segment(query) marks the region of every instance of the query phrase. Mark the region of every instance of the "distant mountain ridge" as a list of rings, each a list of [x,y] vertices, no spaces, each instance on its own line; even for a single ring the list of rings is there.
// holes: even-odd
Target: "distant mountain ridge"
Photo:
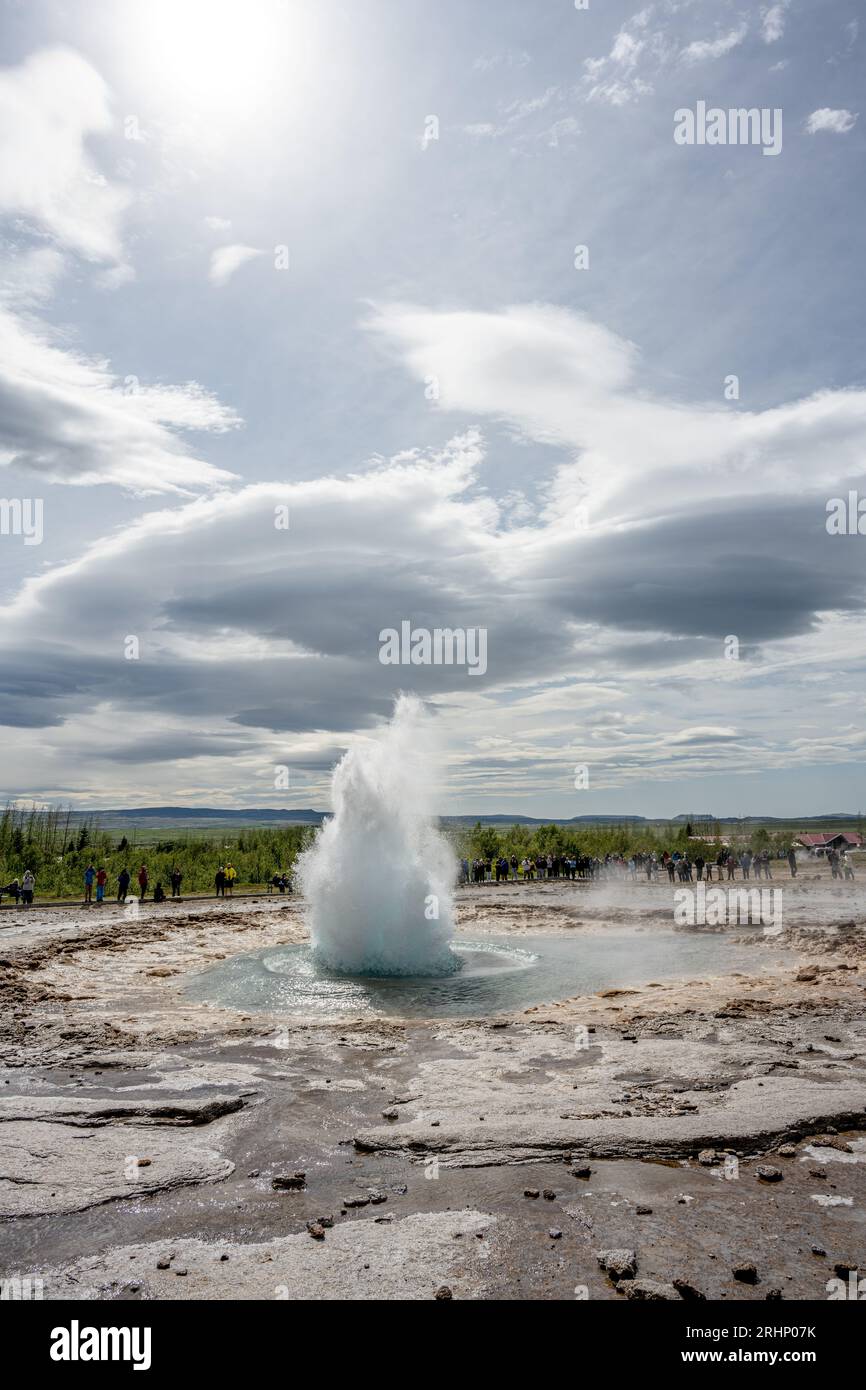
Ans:
[[[246,823],[283,822],[319,824],[331,813],[310,808],[298,810],[282,808],[247,808],[181,807],[149,807],[83,810],[73,810],[72,819],[94,819],[103,824],[126,823],[137,820],[142,821],[175,823],[179,821],[225,821]]]
[[[490,813],[447,815],[440,817],[441,824],[471,827],[478,823],[494,826],[590,825],[605,826],[666,823],[675,824],[691,823],[695,827],[755,824],[815,826],[841,822],[853,824],[861,820],[861,813],[834,812],[822,815],[781,817],[753,815],[741,817],[714,816],[710,813],[681,814],[671,818],[621,814],[589,814],[570,817],[543,816],[539,817],[515,813]],[[104,809],[75,809],[71,814],[72,820],[91,819],[105,826],[141,822],[170,825],[184,822],[189,824],[220,822],[245,825],[281,823],[319,825],[332,813],[316,809],[187,807],[181,806],[157,806]]]

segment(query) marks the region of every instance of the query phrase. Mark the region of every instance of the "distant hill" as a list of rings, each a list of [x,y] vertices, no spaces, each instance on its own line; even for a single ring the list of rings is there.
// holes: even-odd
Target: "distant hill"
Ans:
[[[795,822],[799,824],[824,824],[832,822],[856,823],[862,817],[862,813],[837,813],[824,814],[819,816],[792,817],[763,816],[753,815],[741,817],[715,817],[711,813],[678,815],[672,818],[673,823],[690,823],[694,826],[715,822],[721,825],[736,825],[759,824],[765,825],[778,824],[788,825]]]
[[[483,825],[514,825],[541,826],[549,824],[568,825],[586,824],[601,825],[613,825],[643,823],[649,823],[645,817],[633,815],[587,815],[568,818],[552,817],[534,817],[518,814],[489,814],[483,813],[479,815],[453,815],[440,818],[442,824],[467,826],[471,827],[479,822]]]
[[[312,809],[295,810],[282,808],[253,808],[233,809],[206,807],[141,807],[86,811],[80,810],[72,812],[71,820],[93,819],[105,827],[139,825],[163,826],[182,825],[190,827],[223,823],[248,826],[279,823],[321,824],[329,813]]]
[[[830,824],[842,823],[853,826],[862,818],[860,813],[832,813],[820,816],[780,817],[755,815],[742,817],[727,817],[704,814],[679,815],[672,818],[631,815],[586,815],[567,818],[483,813],[479,815],[447,816],[442,818],[442,823],[450,825],[473,826],[479,822],[483,825],[516,825],[537,826],[552,824],[564,826],[591,825],[598,826],[691,824],[696,832],[713,824],[730,827],[765,826],[795,826],[799,828],[824,826]]]
[[[704,813],[681,814],[671,818],[621,814],[587,814],[568,818],[552,816],[531,816],[518,813],[484,813],[442,816],[439,823],[452,827],[471,827],[478,823],[489,827],[518,825],[534,827],[550,824],[565,826],[594,826],[691,824],[696,832],[714,823],[721,827],[783,826],[801,829],[840,825],[855,827],[862,818],[860,813],[829,813],[817,816],[791,817],[765,816],[725,817]],[[71,813],[71,821],[91,819],[107,829],[118,827],[172,827],[255,826],[282,824],[320,825],[330,812],[314,809],[261,808],[257,807],[240,808],[158,806],[84,810],[76,810]]]

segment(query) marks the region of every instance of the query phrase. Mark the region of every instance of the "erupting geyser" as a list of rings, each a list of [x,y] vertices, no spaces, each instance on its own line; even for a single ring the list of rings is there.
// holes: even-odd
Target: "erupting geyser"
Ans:
[[[416,697],[400,696],[391,722],[376,741],[351,749],[338,764],[331,779],[334,814],[299,861],[298,876],[307,905],[307,918],[314,956],[321,966],[343,974],[389,976],[441,975],[460,969],[460,959],[449,947],[453,926],[452,890],[456,866],[450,846],[433,824],[431,803],[436,783],[435,744],[430,720]]]

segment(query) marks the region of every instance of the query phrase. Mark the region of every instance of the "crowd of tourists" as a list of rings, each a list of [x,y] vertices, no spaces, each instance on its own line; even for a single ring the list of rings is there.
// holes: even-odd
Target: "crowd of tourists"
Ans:
[[[845,847],[838,851],[834,848],[830,848],[826,854],[826,860],[831,869],[832,879],[854,880],[853,868],[850,859],[849,851]]]
[[[84,903],[92,903],[94,887],[96,891],[95,900],[97,904],[104,902],[109,876],[104,866],[98,869],[91,863],[84,871]],[[116,902],[125,903],[128,899],[133,878],[128,867],[124,867],[116,877]],[[150,886],[150,875],[146,864],[141,864],[135,876],[138,901],[143,901],[147,896]],[[180,900],[183,875],[179,867],[175,865],[170,872],[168,878],[172,898]],[[154,884],[152,896],[155,902],[165,901],[167,896],[161,878]]]
[[[128,867],[124,867],[116,877],[112,886],[116,893],[116,903],[124,904],[130,899],[133,881],[136,886],[132,894],[140,901],[144,901],[150,890],[150,874],[146,864],[141,864],[134,878]],[[109,886],[109,874],[105,867],[89,863],[83,872],[83,904],[104,904]],[[36,888],[35,874],[28,868],[20,880],[16,877],[7,884],[0,885],[0,903],[6,895],[26,907],[32,907]],[[214,877],[215,897],[232,897],[238,871],[228,862],[219,866]],[[268,881],[268,892],[278,891],[283,894],[292,891],[292,880],[288,871],[275,873]],[[168,874],[167,882],[171,899],[180,900],[182,895],[183,872],[176,864]],[[161,879],[157,879],[152,892],[152,900],[157,903],[168,901],[168,895]]]
[[[616,879],[636,881],[644,876],[648,882],[664,881],[665,875],[671,883],[703,881],[773,880],[773,863],[786,862],[791,878],[796,877],[798,869],[797,855],[793,847],[775,857],[767,849],[738,851],[727,846],[721,848],[713,859],[679,851],[639,852],[627,857],[607,853],[603,858],[572,854],[558,855],[554,854],[519,857],[515,854],[461,860],[459,878],[461,884],[549,879]],[[833,879],[854,880],[854,873],[848,850],[829,849],[825,857]]]
[[[521,859],[514,855],[509,857],[465,859],[461,860],[459,878],[461,884],[473,883],[513,881],[551,878],[590,878],[598,876],[598,867],[603,861],[585,856],[571,855],[525,856]]]
[[[797,855],[793,847],[773,857],[768,850],[735,849],[725,846],[712,859],[679,851],[639,852],[627,857],[610,853],[602,857],[573,853],[476,857],[461,859],[458,878],[460,885],[558,879],[589,880],[664,881],[665,875],[671,884],[704,881],[725,881],[773,880],[772,864],[787,861],[790,877],[796,877],[798,869]],[[84,904],[104,903],[109,882],[107,868],[89,863],[83,874]],[[21,878],[0,886],[0,901],[7,895],[29,908],[33,904],[36,886],[35,874],[28,868]],[[848,850],[831,848],[824,856],[834,880],[854,881],[854,872]],[[232,897],[238,873],[230,861],[219,865],[214,877],[215,897]],[[124,867],[114,881],[117,903],[127,902],[134,879],[128,867]],[[267,881],[268,893],[293,891],[290,872],[276,871]],[[150,890],[150,875],[146,864],[141,864],[135,876],[135,896],[143,902]],[[183,874],[176,864],[167,876],[171,899],[180,900]],[[154,903],[168,899],[161,879],[156,880],[152,893]]]
[[[276,889],[282,894],[292,891],[292,879],[288,872],[274,874],[268,882],[268,892],[271,893]]]
[[[98,869],[91,862],[84,871],[84,904],[95,903],[100,904],[104,902],[109,881],[109,874],[105,867],[101,865]],[[113,881],[116,887],[116,902],[125,903],[128,899],[133,878],[128,867],[124,867]],[[146,898],[150,885],[150,875],[146,864],[141,864],[135,876],[138,900],[142,901]],[[172,898],[180,898],[183,873],[176,865],[169,873],[169,883]],[[166,900],[166,891],[160,878],[155,884],[153,890],[153,901],[160,902]]]

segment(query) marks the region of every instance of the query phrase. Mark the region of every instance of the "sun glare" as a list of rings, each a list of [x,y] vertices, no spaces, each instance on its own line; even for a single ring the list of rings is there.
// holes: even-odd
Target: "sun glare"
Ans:
[[[161,97],[176,107],[194,108],[201,115],[243,115],[262,106],[276,83],[290,82],[298,67],[306,37],[305,5],[290,0],[151,0],[141,8],[136,61],[147,68],[148,81]]]

